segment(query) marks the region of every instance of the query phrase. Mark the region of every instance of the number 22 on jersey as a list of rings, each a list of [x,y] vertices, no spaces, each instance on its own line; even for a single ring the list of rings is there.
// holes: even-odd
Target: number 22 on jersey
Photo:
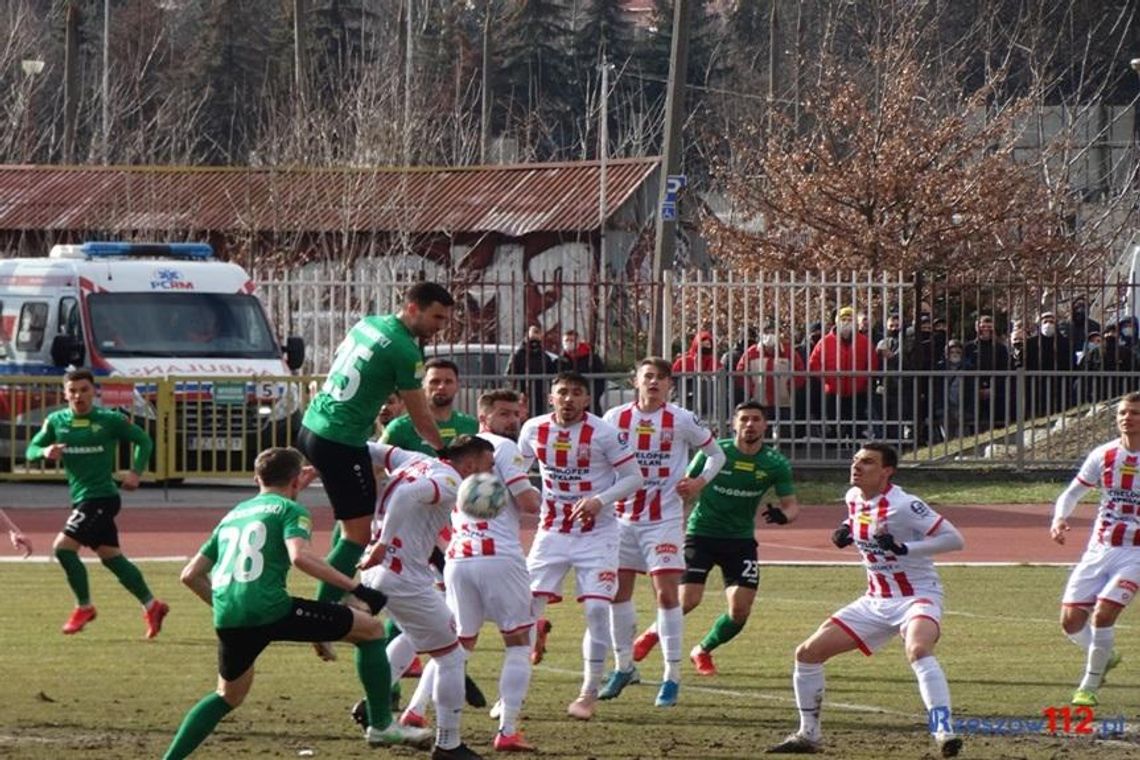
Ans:
[[[218,534],[221,558],[212,574],[212,588],[216,589],[228,586],[231,582],[248,583],[257,580],[264,570],[264,557],[262,551],[267,539],[267,530],[265,524],[259,521],[247,523],[243,528],[232,526],[222,528]]]

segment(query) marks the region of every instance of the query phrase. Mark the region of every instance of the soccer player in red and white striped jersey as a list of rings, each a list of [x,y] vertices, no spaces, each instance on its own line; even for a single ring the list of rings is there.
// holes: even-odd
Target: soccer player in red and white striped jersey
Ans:
[[[567,572],[575,571],[579,602],[583,605],[590,639],[584,643],[584,677],[580,695],[568,707],[569,716],[588,721],[593,715],[609,642],[609,608],[617,586],[618,554],[617,522],[613,504],[642,488],[643,479],[632,450],[619,438],[617,429],[588,411],[591,402],[588,381],[576,372],[564,372],[555,377],[549,399],[553,412],[526,420],[519,435],[519,450],[528,463],[537,459],[543,486],[538,531],[527,559],[536,619],[540,617],[547,601],[558,602],[562,597],[562,584]]]
[[[1117,407],[1116,424],[1121,437],[1095,448],[1086,458],[1076,476],[1055,503],[1050,537],[1058,544],[1064,544],[1070,527],[1067,522],[1083,495],[1092,488],[1100,488],[1100,503],[1086,550],[1070,576],[1062,600],[1061,624],[1066,636],[1087,652],[1085,673],[1072,699],[1072,704],[1092,707],[1098,704],[1096,692],[1106,672],[1118,664],[1121,658],[1114,651],[1114,625],[1119,615],[1140,590],[1140,477],[1140,393],[1132,392],[1123,397]]]
[[[660,357],[646,357],[638,363],[634,380],[637,400],[608,410],[602,418],[614,425],[633,450],[646,484],[630,497],[618,501],[615,506],[619,522],[619,563],[618,586],[610,614],[616,666],[599,695],[601,699],[614,698],[638,677],[633,662],[634,637],[637,630],[636,613],[632,599],[637,573],[648,573],[653,584],[657,606],[655,629],[660,639],[666,668],[655,704],[669,707],[676,703],[681,671],[683,618],[678,583],[684,570],[684,499],[693,499],[724,465],[725,455],[710,430],[691,412],[669,402],[673,384],[671,363]],[[694,478],[685,477],[686,467],[697,449],[707,456],[703,470]]]
[[[467,653],[459,644],[453,615],[438,592],[429,559],[441,529],[448,524],[461,480],[475,472],[490,472],[493,466],[493,445],[475,436],[459,436],[440,452],[440,459],[380,444],[379,452],[392,475],[377,506],[374,524],[380,524],[380,533],[366,551],[360,564],[363,584],[382,591],[388,596],[387,609],[417,651],[431,655],[437,672],[433,696],[436,709],[436,744],[432,756],[438,760],[466,760],[479,757],[460,741],[460,718],[464,697],[464,665]],[[393,673],[402,673],[408,662],[390,662]]]
[[[931,556],[963,548],[964,542],[958,530],[921,500],[890,482],[897,466],[897,452],[886,443],[868,442],[855,453],[851,467],[851,488],[846,495],[848,515],[831,537],[838,548],[856,545],[866,569],[869,584],[865,595],[835,613],[796,649],[793,681],[801,728],[768,751],[772,753],[802,754],[818,752],[821,743],[820,712],[824,689],[823,663],[839,654],[858,649],[868,656],[900,634],[929,716],[929,728],[944,757],[956,757],[963,744],[953,732],[948,684],[933,651],[940,634],[942,587]]]
[[[489,520],[477,520],[456,509],[452,512],[452,535],[446,552],[447,558],[444,574],[448,605],[455,614],[460,642],[470,651],[475,648],[479,631],[485,621],[495,622],[502,636],[505,650],[499,685],[500,704],[496,707],[500,725],[492,746],[498,751],[534,751],[534,747],[523,738],[518,723],[531,676],[530,635],[534,622],[526,561],[520,541],[520,512],[537,513],[541,494],[529,482],[528,465],[515,442],[521,425],[522,407],[519,394],[507,388],[483,393],[478,400],[479,436],[494,445],[494,472],[507,488],[510,495],[507,505],[499,515]]]

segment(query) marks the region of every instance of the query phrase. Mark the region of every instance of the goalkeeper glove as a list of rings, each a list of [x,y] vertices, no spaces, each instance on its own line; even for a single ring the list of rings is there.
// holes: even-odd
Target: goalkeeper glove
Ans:
[[[372,615],[374,615],[384,608],[388,600],[387,596],[381,591],[368,587],[363,584],[358,584],[350,593],[365,603],[368,607]]]
[[[902,556],[908,554],[908,547],[904,544],[896,543],[892,534],[888,533],[881,533],[875,537],[877,545],[882,551],[893,554],[897,556]]]
[[[788,518],[784,512],[778,507],[768,504],[762,513],[766,523],[780,525],[784,525],[788,523]]]
[[[832,534],[830,539],[837,548],[842,549],[854,543],[850,527],[845,520]]]

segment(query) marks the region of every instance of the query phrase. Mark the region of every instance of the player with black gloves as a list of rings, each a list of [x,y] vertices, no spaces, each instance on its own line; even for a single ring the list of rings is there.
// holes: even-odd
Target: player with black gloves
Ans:
[[[958,755],[963,741],[953,733],[948,683],[933,653],[940,631],[942,592],[940,581],[931,559],[934,554],[961,549],[965,544],[958,530],[921,500],[890,482],[897,466],[897,452],[885,443],[868,442],[855,454],[851,467],[851,488],[847,494],[848,516],[832,533],[831,540],[840,550],[854,544],[862,556],[869,581],[866,594],[829,617],[816,632],[796,648],[793,682],[801,722],[798,730],[767,751],[782,754],[809,754],[821,750],[820,710],[824,688],[823,664],[834,656],[857,648],[868,655],[901,634],[928,713],[930,731],[944,758]]]
[[[393,721],[388,706],[389,677],[382,623],[373,616],[388,603],[384,593],[359,584],[310,551],[312,520],[309,511],[295,499],[317,474],[313,468],[305,468],[302,454],[292,448],[273,448],[262,452],[254,462],[260,494],[237,505],[223,518],[204,545],[183,570],[180,580],[213,609],[213,621],[218,641],[218,687],[189,710],[164,757],[168,760],[187,757],[206,739],[223,717],[241,704],[252,686],[255,660],[273,641],[321,641],[342,640],[356,645],[357,673],[370,700],[367,735],[370,744],[423,744],[432,738],[429,731],[407,728]],[[351,606],[290,597],[285,580],[291,567],[356,597],[367,606],[369,613]]]

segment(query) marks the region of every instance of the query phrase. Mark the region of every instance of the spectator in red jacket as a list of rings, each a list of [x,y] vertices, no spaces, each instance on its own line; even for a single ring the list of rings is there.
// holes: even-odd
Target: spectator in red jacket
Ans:
[[[707,417],[714,407],[716,383],[716,374],[720,368],[715,351],[715,344],[712,333],[706,329],[695,334],[687,352],[679,356],[674,362],[672,368],[674,375],[678,377],[678,387],[683,407],[703,417]]]
[[[749,347],[735,367],[736,371],[744,373],[745,385],[748,398],[759,402],[764,406],[770,430],[779,435],[778,431],[785,428],[790,431],[792,427],[796,391],[806,385],[806,378],[802,373],[805,367],[801,358],[788,342],[782,341],[774,325],[768,324],[757,342]]]
[[[871,374],[878,370],[878,358],[868,337],[854,330],[854,310],[850,307],[842,307],[836,313],[835,328],[823,337],[812,351],[808,364],[809,372],[819,374],[823,382],[824,404],[823,417],[826,422],[838,425],[841,438],[871,438],[869,407]]]

